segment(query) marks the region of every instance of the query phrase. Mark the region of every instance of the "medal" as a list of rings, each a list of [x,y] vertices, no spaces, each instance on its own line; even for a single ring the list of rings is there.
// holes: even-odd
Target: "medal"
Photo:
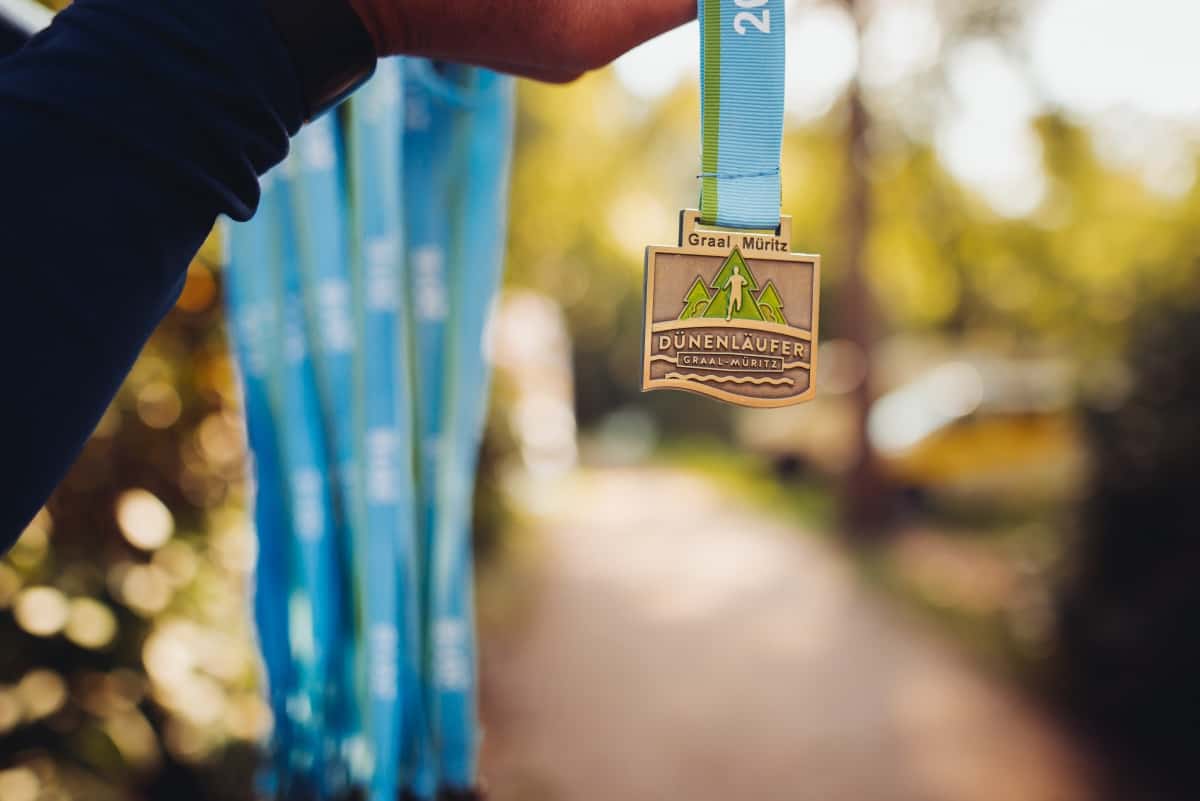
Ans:
[[[642,390],[682,389],[747,407],[777,407],[800,403],[814,397],[819,297],[819,256],[792,253],[791,219],[780,215],[785,43],[785,0],[700,0],[702,121],[701,209],[682,212],[677,247],[648,247],[646,255],[644,338]]]

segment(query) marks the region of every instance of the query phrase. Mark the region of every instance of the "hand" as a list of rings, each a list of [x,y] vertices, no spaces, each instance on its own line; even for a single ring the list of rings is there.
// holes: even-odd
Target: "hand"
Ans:
[[[380,55],[402,54],[467,63],[546,81],[565,82],[607,64],[631,48],[696,17],[697,0],[350,0],[372,35]]]

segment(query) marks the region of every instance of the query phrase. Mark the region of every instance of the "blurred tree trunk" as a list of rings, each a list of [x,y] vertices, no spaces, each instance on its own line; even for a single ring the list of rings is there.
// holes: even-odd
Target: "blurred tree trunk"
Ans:
[[[862,381],[851,396],[855,409],[855,456],[841,488],[840,513],[842,529],[851,540],[866,541],[874,539],[884,530],[890,515],[888,495],[879,464],[868,434],[868,420],[872,400],[872,369],[873,347],[876,335],[876,315],[865,270],[866,245],[872,217],[872,205],[870,181],[870,117],[863,99],[860,82],[857,78],[851,84],[848,97],[849,113],[846,129],[847,151],[847,182],[843,215],[845,274],[841,291],[842,334],[861,349],[865,367]],[[859,0],[845,0],[847,7],[861,29]]]

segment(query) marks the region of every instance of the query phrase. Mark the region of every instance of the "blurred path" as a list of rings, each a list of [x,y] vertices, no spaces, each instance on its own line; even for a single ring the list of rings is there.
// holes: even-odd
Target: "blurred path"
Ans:
[[[729,497],[707,480],[671,471],[622,470],[585,473],[555,498],[546,533],[547,572],[530,619],[501,643],[485,642],[488,733],[485,763],[494,801],[1070,801],[1089,798],[1081,761],[1050,722],[1004,687],[978,676],[948,649],[859,586],[851,568],[832,549]]]

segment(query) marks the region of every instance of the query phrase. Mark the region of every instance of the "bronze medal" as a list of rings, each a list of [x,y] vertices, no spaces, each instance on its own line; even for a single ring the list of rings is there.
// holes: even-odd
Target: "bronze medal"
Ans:
[[[644,336],[642,391],[678,388],[741,406],[767,408],[798,404],[814,397],[819,309],[819,256],[791,253],[791,218],[782,216],[780,226],[774,233],[701,228],[699,211],[682,211],[678,247],[648,247],[646,255]]]

